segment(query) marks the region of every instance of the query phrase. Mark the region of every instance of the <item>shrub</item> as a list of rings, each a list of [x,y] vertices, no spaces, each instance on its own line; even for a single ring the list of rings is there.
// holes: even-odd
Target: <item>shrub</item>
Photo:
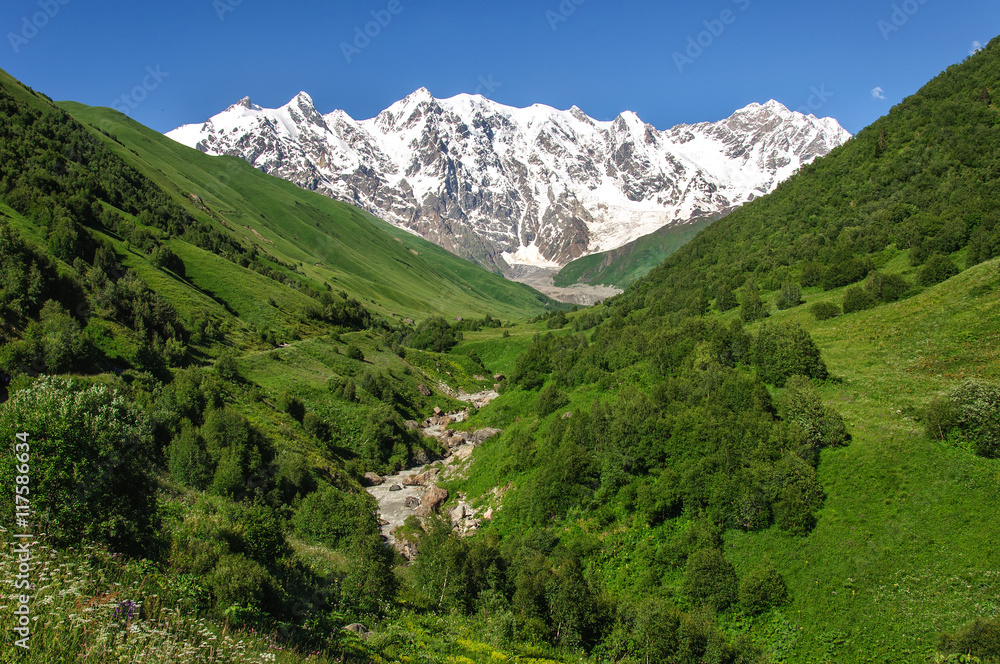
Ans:
[[[984,662],[1000,662],[1000,620],[985,620],[977,619],[975,622],[953,633],[945,633],[941,635],[938,645],[938,649],[944,656],[955,655],[969,655],[978,658]]]
[[[863,279],[871,269],[869,263],[860,259],[851,257],[839,261],[829,266],[823,275],[822,284],[824,290],[830,290],[855,283]]]
[[[17,449],[15,435],[23,431],[29,433],[31,500],[34,524],[47,529],[49,536],[58,543],[78,544],[82,541],[103,542],[120,551],[138,550],[153,530],[156,512],[156,486],[150,475],[153,458],[153,440],[147,421],[139,415],[132,401],[121,393],[102,385],[90,385],[54,378],[42,378],[14,395],[0,410],[0,434],[15,453],[0,455],[0,486],[4,495],[14,495],[19,464],[26,463],[14,457],[24,449]]]
[[[215,597],[217,610],[221,615],[234,607],[256,610],[268,608],[275,603],[277,584],[274,578],[262,565],[239,554],[229,554],[223,556],[207,579],[207,584]]]
[[[909,283],[900,274],[884,274],[877,271],[871,271],[865,281],[864,286],[865,291],[880,302],[893,302],[899,300],[909,291],[910,287]]]
[[[205,448],[205,442],[194,426],[189,421],[185,421],[179,434],[174,438],[169,447],[169,470],[172,478],[177,482],[186,486],[200,490],[206,489],[209,485],[214,474],[215,467]]]
[[[831,302],[818,302],[810,305],[810,311],[817,321],[821,321],[831,319],[841,315],[841,310],[839,306]]]
[[[717,549],[703,549],[691,555],[688,559],[684,574],[684,591],[693,602],[711,606],[720,611],[725,610],[736,600],[738,579],[734,568]]]
[[[944,281],[958,274],[959,270],[949,257],[942,254],[937,253],[930,256],[917,273],[917,283],[922,286],[928,287]]]
[[[328,441],[330,434],[329,425],[319,416],[314,411],[308,411],[303,418],[303,425],[306,431],[319,440],[324,442]]]
[[[814,513],[822,506],[824,495],[814,469],[796,454],[789,453],[775,467],[775,481],[777,488],[777,495],[772,508],[776,525],[792,534],[805,536],[812,530],[816,522]]]
[[[808,333],[797,325],[772,325],[764,323],[752,342],[750,351],[751,361],[758,371],[761,380],[782,387],[787,379],[794,375],[801,375],[822,380],[827,377],[827,369],[820,356],[820,351]]]
[[[780,573],[771,565],[766,565],[757,568],[740,581],[738,593],[739,597],[739,602],[750,614],[759,614],[764,613],[785,603],[788,599],[788,591],[784,580]]]
[[[535,409],[540,417],[545,417],[550,414],[561,408],[569,403],[568,397],[553,383],[543,388],[539,394],[536,402]]]
[[[947,398],[934,401],[928,408],[925,425],[927,435],[933,438],[946,439],[953,435],[968,442],[976,454],[988,458],[1000,458],[1000,385],[972,379],[962,384]]]
[[[716,307],[721,312],[726,312],[739,306],[739,303],[733,290],[725,286],[721,286],[716,291]]]
[[[847,314],[868,309],[874,307],[877,303],[874,297],[869,293],[860,287],[856,286],[852,286],[845,291],[843,303],[843,312]]]
[[[185,266],[181,258],[174,253],[168,245],[162,245],[153,250],[149,260],[152,265],[157,268],[169,270],[181,277],[185,277]]]
[[[378,530],[374,515],[374,506],[367,494],[361,495],[348,494],[332,487],[328,487],[307,495],[293,517],[292,521],[297,531],[309,540],[335,549],[354,535],[377,535]]]
[[[742,302],[740,306],[740,318],[745,322],[751,322],[763,319],[768,316],[768,311],[767,306],[761,301],[759,290],[756,284],[752,281],[748,281],[743,290],[743,295]]]
[[[225,380],[236,382],[240,381],[242,377],[235,356],[232,352],[227,350],[223,352],[215,362],[214,367],[217,375]]]
[[[360,348],[352,344],[348,344],[345,350],[345,356],[349,359],[357,361],[364,361],[364,355]]]
[[[277,405],[278,410],[289,414],[292,418],[301,423],[305,416],[305,407],[301,399],[287,390],[283,390],[278,396]]]
[[[791,282],[787,282],[775,296],[775,304],[779,310],[784,310],[798,306],[802,303],[801,290],[798,284]]]
[[[420,323],[408,345],[416,349],[442,353],[446,352],[452,348],[462,339],[462,335],[449,325],[443,317],[432,317]]]

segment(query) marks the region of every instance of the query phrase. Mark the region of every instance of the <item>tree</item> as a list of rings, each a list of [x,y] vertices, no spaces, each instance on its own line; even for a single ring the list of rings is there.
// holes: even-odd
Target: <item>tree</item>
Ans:
[[[551,383],[544,388],[540,392],[536,402],[535,409],[539,416],[543,418],[561,408],[569,403],[568,397],[557,387],[555,383]]]
[[[925,263],[917,273],[917,281],[919,285],[927,287],[940,283],[958,274],[959,270],[949,257],[939,253],[935,253],[930,256]]]
[[[700,550],[689,556],[685,569],[683,585],[686,594],[694,603],[709,605],[720,611],[725,610],[736,600],[738,581],[735,569],[725,558],[719,550],[713,548]]]
[[[726,312],[739,306],[735,293],[728,286],[722,285],[716,289],[716,306],[719,312]]]
[[[773,325],[764,323],[751,344],[750,354],[752,363],[757,369],[761,380],[782,387],[787,379],[794,375],[801,375],[822,380],[827,377],[827,368],[820,356],[820,351],[808,333],[797,325]]]
[[[15,434],[26,432],[30,461],[17,460],[14,454],[0,455],[0,486],[5,495],[14,495],[18,477],[26,475],[17,466],[29,464],[33,526],[46,532],[58,544],[78,544],[82,541],[103,542],[118,551],[138,551],[152,533],[156,519],[156,486],[151,476],[153,461],[153,441],[150,428],[128,397],[111,388],[44,376],[28,387],[17,392],[0,411],[0,436],[9,441],[16,441]]]
[[[844,314],[848,314],[868,309],[874,307],[877,303],[875,299],[869,292],[858,286],[852,286],[845,291],[843,302],[843,310]]]
[[[788,589],[782,576],[772,564],[766,564],[755,569],[740,581],[738,594],[740,603],[750,614],[757,614],[764,613],[785,603],[788,599]]]
[[[798,306],[802,303],[801,290],[798,284],[793,282],[787,282],[775,296],[775,303],[779,310],[784,310]]]
[[[822,321],[837,317],[841,315],[841,310],[839,306],[831,302],[816,302],[810,306],[810,313],[814,316],[817,321]]]
[[[747,284],[744,286],[742,302],[740,308],[740,318],[745,322],[751,322],[763,319],[767,316],[767,309],[761,299],[759,290],[756,284],[753,280],[748,280]]]

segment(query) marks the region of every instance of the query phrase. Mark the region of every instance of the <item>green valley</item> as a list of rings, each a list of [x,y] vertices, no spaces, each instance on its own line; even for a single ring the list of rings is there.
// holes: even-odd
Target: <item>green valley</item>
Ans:
[[[532,663],[1000,662],[1000,212],[1000,111],[993,101],[1000,72],[1000,37],[774,191],[722,218],[570,264],[563,277],[627,285],[627,291],[592,308],[567,308],[357,210],[263,175],[240,160],[200,155],[108,109],[48,101],[5,75],[0,81],[0,295],[0,364],[12,379],[0,409],[0,438],[29,434],[31,463],[10,454],[0,459],[0,494],[10,497],[29,475],[35,548],[31,661]],[[405,519],[394,549],[383,544],[376,502],[364,487],[411,466],[431,474],[440,505]],[[452,456],[449,441],[487,428],[501,432]],[[11,584],[20,563],[9,545],[0,556],[0,581]],[[476,410],[456,397],[495,390],[489,405]],[[0,622],[14,624],[16,603],[5,603]],[[21,653],[6,639],[0,653],[11,661]]]

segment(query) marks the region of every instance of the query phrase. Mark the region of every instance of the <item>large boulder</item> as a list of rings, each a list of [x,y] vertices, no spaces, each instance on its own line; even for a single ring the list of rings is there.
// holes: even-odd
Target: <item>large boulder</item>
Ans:
[[[372,472],[367,472],[364,476],[364,480],[367,486],[379,486],[383,484],[385,480],[377,474]]]
[[[416,509],[415,514],[421,517],[429,516],[437,511],[445,502],[449,496],[448,491],[442,488],[434,486],[429,489],[421,498],[421,505]]]

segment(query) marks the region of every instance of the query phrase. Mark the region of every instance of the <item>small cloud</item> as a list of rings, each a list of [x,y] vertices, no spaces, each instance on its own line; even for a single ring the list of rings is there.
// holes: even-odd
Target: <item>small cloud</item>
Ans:
[[[882,87],[875,87],[871,92],[872,98],[879,100],[884,100],[886,99],[884,91]]]
[[[972,42],[972,47],[969,54],[974,55],[983,49],[983,44],[977,40]]]

